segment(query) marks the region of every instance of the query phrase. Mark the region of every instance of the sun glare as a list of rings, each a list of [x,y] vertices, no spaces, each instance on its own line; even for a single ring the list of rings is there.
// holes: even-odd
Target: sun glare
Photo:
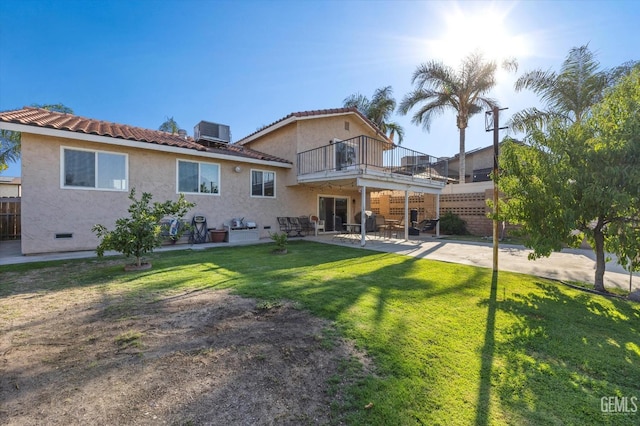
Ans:
[[[488,59],[499,62],[511,58],[521,58],[528,55],[529,47],[525,36],[512,33],[513,22],[509,22],[508,17],[510,9],[505,3],[495,3],[474,11],[462,10],[457,3],[449,3],[452,7],[441,11],[444,27],[443,32],[428,41],[434,57],[451,66],[457,66],[465,56],[475,51],[480,51]]]

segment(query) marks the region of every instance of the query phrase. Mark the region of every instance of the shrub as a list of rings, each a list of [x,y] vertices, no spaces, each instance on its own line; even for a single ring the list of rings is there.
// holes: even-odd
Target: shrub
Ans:
[[[106,250],[115,250],[128,257],[132,256],[136,257],[136,266],[140,267],[142,263],[141,258],[147,253],[151,252],[162,244],[162,227],[159,222],[166,216],[173,216],[181,222],[183,217],[195,204],[185,200],[184,195],[181,193],[177,202],[167,201],[163,203],[156,202],[151,205],[152,194],[148,193],[143,193],[139,201],[135,197],[135,189],[132,187],[129,198],[132,202],[128,210],[130,217],[116,219],[116,228],[110,232],[104,225],[98,224],[93,226],[92,230],[101,241],[96,250],[97,256],[102,256]],[[182,228],[180,232],[185,232]]]
[[[466,222],[461,218],[457,215],[451,212],[447,212],[440,217],[440,231],[445,234],[456,235],[463,235],[468,234],[466,227]]]
[[[284,232],[280,233],[270,233],[270,237],[276,244],[277,250],[283,253],[286,249],[286,245],[288,244],[288,235]]]

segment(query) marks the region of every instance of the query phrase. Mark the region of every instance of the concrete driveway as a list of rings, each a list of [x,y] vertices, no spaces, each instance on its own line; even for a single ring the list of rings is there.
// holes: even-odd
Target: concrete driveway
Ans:
[[[516,272],[565,281],[594,282],[595,266],[595,255],[591,249],[565,249],[560,252],[554,253],[548,258],[543,258],[532,261],[526,257],[533,251],[522,246],[504,245],[499,247],[498,262],[498,270]],[[448,240],[423,235],[407,240],[372,238],[368,239],[364,249],[401,254],[416,257],[488,268],[493,268],[493,243],[483,243]],[[606,264],[605,287],[616,287],[629,291],[629,274],[613,260]],[[360,239],[336,238],[327,235],[316,238],[321,242],[359,247]],[[640,290],[640,273],[634,273],[632,283],[634,290]]]

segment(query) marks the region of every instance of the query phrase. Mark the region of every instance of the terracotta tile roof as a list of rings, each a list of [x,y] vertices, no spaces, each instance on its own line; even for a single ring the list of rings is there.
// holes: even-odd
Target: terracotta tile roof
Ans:
[[[178,135],[165,132],[109,122],[31,107],[25,107],[19,110],[0,112],[0,122],[13,123],[45,128],[110,137],[120,139],[196,150],[262,160],[289,163],[289,161],[254,150],[230,144],[215,144],[211,147],[202,146],[190,137],[183,138]]]
[[[152,130],[77,116],[75,115],[51,111],[39,108],[27,107],[22,109],[0,113],[0,121],[68,131],[142,142],[199,150],[203,151],[207,149],[191,140],[186,140],[177,135],[173,135],[166,132]]]
[[[240,145],[223,143],[218,143],[214,146],[207,148],[208,152],[231,155],[239,157],[243,157],[261,160],[278,162],[292,164],[291,161],[278,157],[246,147]]]
[[[380,130],[375,123],[374,123],[365,116],[355,107],[344,108],[337,108],[296,112],[290,114],[248,135],[235,143],[238,144],[242,144],[247,139],[277,124],[294,117],[299,118],[328,116],[326,115],[344,114],[353,113],[357,115],[365,122],[386,139],[386,137]]]

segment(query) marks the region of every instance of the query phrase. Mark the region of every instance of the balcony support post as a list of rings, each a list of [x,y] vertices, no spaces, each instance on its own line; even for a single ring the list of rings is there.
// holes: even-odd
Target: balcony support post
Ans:
[[[406,242],[409,238],[408,230],[409,226],[409,191],[405,189],[405,195],[404,216],[404,239]]]
[[[359,187],[361,194],[361,228],[360,226],[361,232],[361,240],[360,244],[363,248],[366,244],[366,224],[367,218],[365,214],[366,204],[366,186],[364,185]]]

